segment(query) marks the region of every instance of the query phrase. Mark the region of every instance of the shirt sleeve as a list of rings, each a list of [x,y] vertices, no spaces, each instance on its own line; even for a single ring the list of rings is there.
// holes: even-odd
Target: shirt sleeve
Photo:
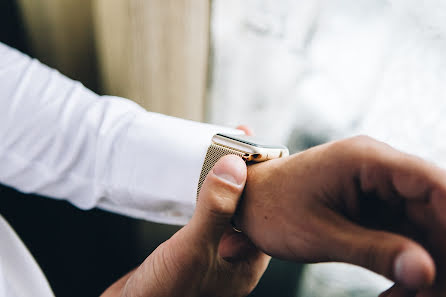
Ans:
[[[99,96],[85,88],[82,84],[71,80],[31,58],[5,45],[0,43],[0,183],[13,187],[25,193],[34,193],[58,199],[65,199],[80,208],[85,209],[96,207],[137,218],[168,224],[186,224],[192,214],[195,206],[197,184],[205,154],[213,135],[218,132],[241,133],[237,130],[184,120],[146,111],[132,101],[117,97]]]

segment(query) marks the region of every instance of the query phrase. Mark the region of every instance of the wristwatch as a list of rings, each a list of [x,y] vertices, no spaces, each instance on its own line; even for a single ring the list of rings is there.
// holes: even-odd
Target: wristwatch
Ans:
[[[285,146],[279,145],[271,145],[256,139],[256,138],[249,136],[242,135],[224,134],[220,133],[213,136],[212,142],[207,151],[202,168],[199,180],[197,192],[197,199],[203,183],[207,175],[218,160],[222,157],[230,154],[239,156],[249,164],[252,162],[261,162],[273,159],[284,157],[289,155],[289,151]]]

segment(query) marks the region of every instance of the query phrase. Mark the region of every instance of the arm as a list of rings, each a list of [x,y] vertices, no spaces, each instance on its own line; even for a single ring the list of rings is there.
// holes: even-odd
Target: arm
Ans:
[[[173,118],[159,114],[147,112],[131,101],[120,98],[96,95],[78,83],[7,46],[0,44],[0,142],[0,182],[27,193],[35,193],[59,199],[66,199],[78,207],[85,209],[96,207],[143,219],[165,223],[184,224],[191,218],[195,205],[196,187],[205,153],[212,135],[221,130],[236,134],[235,130]]]
[[[37,193],[69,201],[82,208],[100,207],[123,214],[166,223],[186,223],[192,215],[196,198],[196,188],[204,156],[212,136],[217,132],[242,133],[236,130],[196,123],[147,112],[132,102],[121,98],[100,97],[58,73],[8,47],[0,44],[0,164],[0,182],[15,187],[21,191]],[[222,164],[223,170],[207,179],[194,215],[190,223],[148,257],[141,266],[128,274],[108,289],[103,296],[211,296],[217,293],[221,296],[243,296],[253,289],[266,267],[270,258],[256,249],[245,237],[233,233],[230,223],[246,179],[246,168],[242,160],[229,156]],[[236,182],[224,180],[230,175],[235,176]]]

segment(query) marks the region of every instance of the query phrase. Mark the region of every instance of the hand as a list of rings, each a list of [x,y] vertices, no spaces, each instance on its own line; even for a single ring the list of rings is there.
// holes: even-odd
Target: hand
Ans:
[[[156,249],[135,271],[131,272],[111,286],[102,296],[149,297],[200,296],[247,296],[255,286],[268,265],[270,258],[256,249],[245,236],[233,231],[230,223],[246,181],[246,166],[240,157],[232,156],[227,156],[218,161],[207,177],[201,190],[194,215],[189,223]]]
[[[248,166],[248,178],[243,199],[237,215],[236,224],[258,247],[269,255],[284,259],[301,262],[339,261],[360,265],[395,281],[396,285],[381,296],[446,296],[445,270],[446,266],[446,171],[418,158],[398,151],[385,144],[366,137],[362,136],[321,145],[292,156]]]

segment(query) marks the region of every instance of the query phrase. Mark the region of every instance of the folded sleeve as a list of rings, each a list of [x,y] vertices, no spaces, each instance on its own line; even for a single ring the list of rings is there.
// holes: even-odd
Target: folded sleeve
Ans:
[[[66,199],[83,210],[95,207],[138,218],[167,224],[185,224],[191,216],[195,206],[196,190],[202,163],[212,135],[219,132],[240,133],[238,130],[184,120],[146,111],[132,101],[117,97],[99,96],[85,88],[82,84],[71,80],[25,55],[0,43],[0,183],[13,187],[25,193],[34,193],[58,199]]]

